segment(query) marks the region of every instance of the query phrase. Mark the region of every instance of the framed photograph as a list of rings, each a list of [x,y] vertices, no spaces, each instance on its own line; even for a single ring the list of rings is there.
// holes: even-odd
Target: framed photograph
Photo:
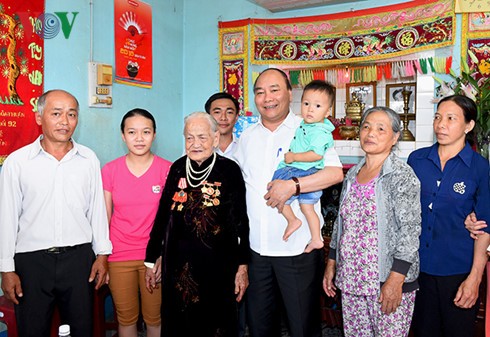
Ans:
[[[404,101],[402,92],[405,89],[412,92],[409,97],[409,113],[415,113],[416,109],[416,83],[399,83],[397,84],[386,84],[386,106],[391,108],[396,112],[400,114],[404,113]]]
[[[346,83],[346,103],[348,104],[352,99],[354,92],[358,96],[361,102],[365,104],[365,110],[372,107],[376,105],[376,86],[377,82],[366,82],[362,83]]]

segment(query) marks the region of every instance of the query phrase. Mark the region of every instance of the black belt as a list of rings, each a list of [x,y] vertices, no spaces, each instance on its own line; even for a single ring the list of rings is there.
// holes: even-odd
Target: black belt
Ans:
[[[74,250],[84,245],[76,245],[74,246],[55,247],[54,247],[44,250],[45,253],[54,254],[59,254],[64,253],[68,251]]]

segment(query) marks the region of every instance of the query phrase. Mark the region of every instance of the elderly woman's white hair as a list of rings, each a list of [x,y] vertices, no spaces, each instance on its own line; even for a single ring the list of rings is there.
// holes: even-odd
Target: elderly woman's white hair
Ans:
[[[386,114],[390,120],[392,129],[395,134],[398,133],[399,135],[397,139],[397,144],[400,139],[401,135],[402,128],[401,130],[401,122],[399,114],[398,114],[392,109],[387,107],[381,106],[376,106],[366,110],[362,115],[360,123],[360,125],[362,125],[366,119],[371,113],[376,112],[382,112]]]
[[[213,133],[218,131],[218,125],[215,119],[209,114],[205,112],[197,111],[199,112],[194,112],[190,114],[184,118],[184,132],[185,134],[185,129],[187,124],[189,121],[194,119],[201,118],[205,119],[209,123],[211,130]]]

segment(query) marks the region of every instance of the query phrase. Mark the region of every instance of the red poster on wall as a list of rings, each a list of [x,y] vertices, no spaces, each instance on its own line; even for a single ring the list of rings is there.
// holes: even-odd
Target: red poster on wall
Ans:
[[[114,0],[115,32],[115,78],[116,82],[148,88],[152,88],[152,11],[150,5],[139,0]]]
[[[0,0],[0,112],[0,166],[10,153],[35,140],[41,132],[40,127],[36,124],[34,115],[38,97],[43,93],[43,76],[44,46],[42,38],[36,34],[40,24],[38,18],[44,11],[44,0],[21,1],[15,0]]]

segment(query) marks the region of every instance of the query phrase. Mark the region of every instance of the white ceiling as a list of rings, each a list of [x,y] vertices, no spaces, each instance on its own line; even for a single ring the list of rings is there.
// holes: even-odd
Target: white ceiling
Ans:
[[[267,9],[272,12],[277,12],[305,8],[338,4],[349,3],[356,3],[368,0],[247,0],[257,5]]]

